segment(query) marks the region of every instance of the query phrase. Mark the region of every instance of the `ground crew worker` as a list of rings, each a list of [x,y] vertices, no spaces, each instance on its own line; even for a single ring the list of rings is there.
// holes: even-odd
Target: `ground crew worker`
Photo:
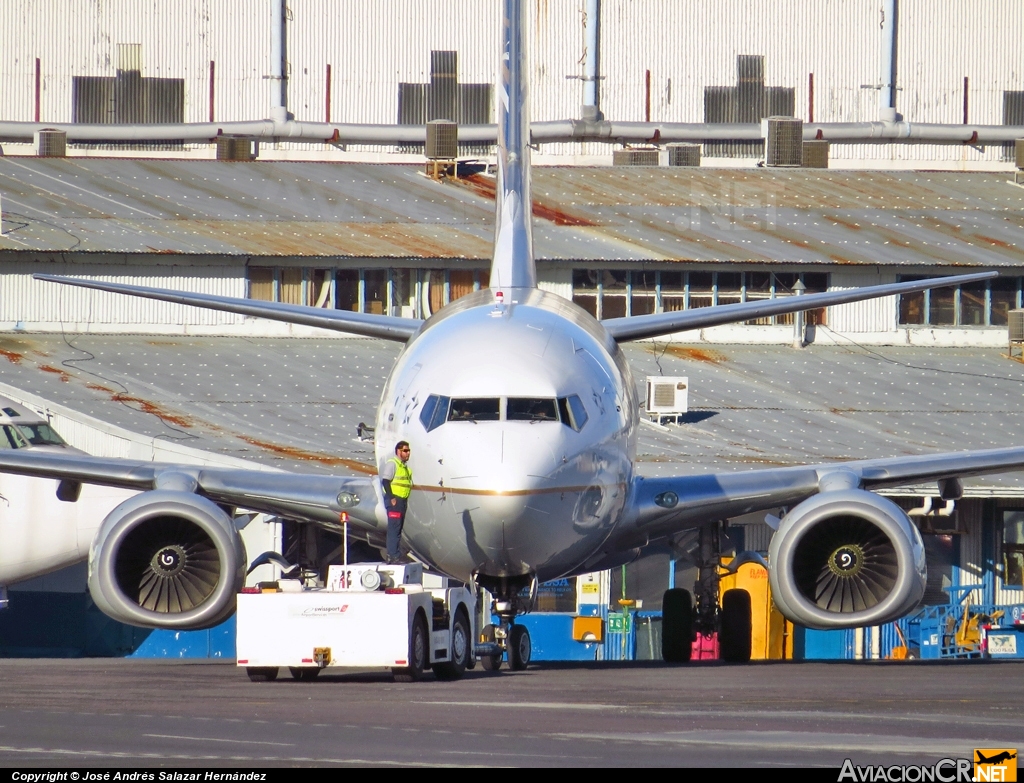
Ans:
[[[387,563],[397,563],[400,558],[400,541],[407,509],[407,503],[413,484],[412,473],[407,463],[411,452],[409,442],[402,440],[395,445],[395,455],[386,461],[380,473],[388,519],[387,536]]]

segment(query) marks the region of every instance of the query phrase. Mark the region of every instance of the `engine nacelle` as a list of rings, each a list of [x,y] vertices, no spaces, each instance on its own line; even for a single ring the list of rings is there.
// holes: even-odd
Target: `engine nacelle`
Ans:
[[[244,546],[231,518],[212,501],[186,491],[155,490],[136,495],[113,509],[103,522],[90,548],[88,585],[93,599],[101,610],[118,621],[141,627],[185,630],[209,628],[227,619],[235,609],[237,594],[244,582],[246,562]]]
[[[902,617],[920,602],[927,584],[924,548],[921,536],[904,511],[888,499],[858,488],[823,492],[797,505],[783,520],[769,545],[770,581],[774,601],[781,612],[791,620],[811,628],[828,629],[878,625]]]

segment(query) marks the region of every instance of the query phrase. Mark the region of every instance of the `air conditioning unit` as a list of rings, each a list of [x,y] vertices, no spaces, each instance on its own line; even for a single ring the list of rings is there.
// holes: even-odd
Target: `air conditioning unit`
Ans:
[[[66,157],[67,135],[65,131],[53,129],[41,129],[34,133],[35,150],[38,157]]]
[[[687,412],[688,408],[688,377],[647,376],[646,413],[659,421],[665,417],[676,417]]]
[[[771,167],[798,167],[802,165],[803,153],[802,120],[794,117],[782,117],[774,116],[763,119],[766,144],[766,154],[765,165]]]
[[[613,151],[613,166],[624,166],[657,167],[660,163],[660,151],[655,148],[628,148]]]
[[[803,167],[808,168],[829,168],[829,160],[830,142],[822,140],[803,141]]]
[[[701,144],[671,144],[667,146],[668,154],[668,165],[682,167],[699,167],[701,164]]]
[[[446,120],[433,120],[426,124],[425,156],[429,160],[455,160],[458,156],[458,123]]]
[[[1008,317],[1008,326],[1009,340],[1012,342],[1024,342],[1024,309],[1009,310]]]

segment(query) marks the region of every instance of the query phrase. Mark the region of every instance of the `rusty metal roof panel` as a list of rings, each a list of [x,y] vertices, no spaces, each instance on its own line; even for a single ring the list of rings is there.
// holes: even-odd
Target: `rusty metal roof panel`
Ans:
[[[1003,267],[1024,265],[1024,190],[999,173],[883,172],[786,169],[580,168],[551,167],[534,169],[535,250],[541,261],[567,260],[817,265],[840,264]],[[459,181],[435,182],[410,165],[141,160],[2,158],[0,164],[5,236],[0,237],[0,250],[380,258],[446,258],[488,261],[493,237],[494,179],[479,173]]]
[[[860,346],[851,343],[840,346],[814,344],[799,352],[783,346],[705,346],[634,344],[623,346],[639,384],[648,375],[688,376],[690,411],[680,424],[661,428],[641,426],[637,468],[645,475],[685,474],[1017,445],[1024,418],[1019,401],[1024,382],[1024,365],[1005,359],[994,349]],[[5,383],[151,437],[180,439],[196,447],[294,469],[336,473],[372,469],[372,446],[355,438],[358,422],[372,423],[384,381],[400,346],[369,339],[261,339],[258,345],[244,338],[174,337],[82,334],[71,348],[59,335],[8,335],[0,338],[0,358]],[[1020,473],[971,479],[971,493],[1024,495]]]

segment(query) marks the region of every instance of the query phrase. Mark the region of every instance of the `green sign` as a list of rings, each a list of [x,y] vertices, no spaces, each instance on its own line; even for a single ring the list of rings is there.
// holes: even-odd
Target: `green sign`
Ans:
[[[633,624],[633,619],[632,614],[611,612],[608,616],[608,632],[620,634],[625,633],[631,633]]]

